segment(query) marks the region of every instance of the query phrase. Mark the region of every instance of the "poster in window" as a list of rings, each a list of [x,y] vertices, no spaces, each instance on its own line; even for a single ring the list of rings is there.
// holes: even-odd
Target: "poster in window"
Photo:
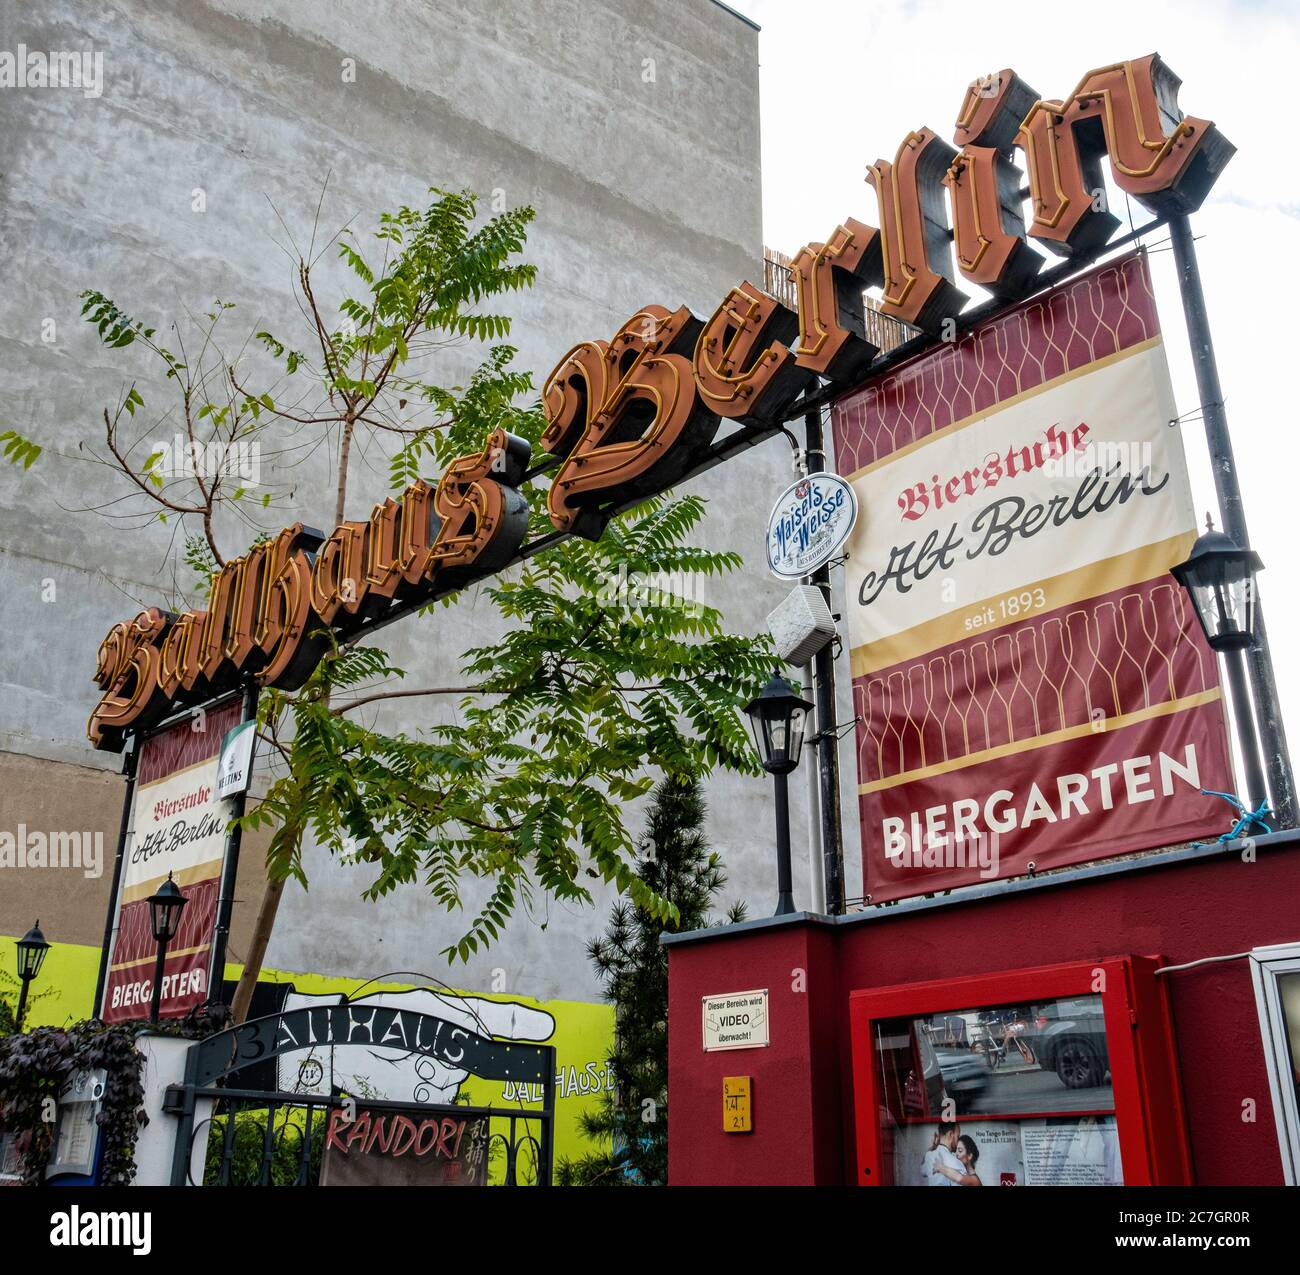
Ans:
[[[1124,1184],[1115,1115],[1085,1116],[1068,1115],[1017,1120],[960,1119],[950,1124],[916,1124],[896,1132],[894,1158],[895,1185],[909,1186],[1114,1186]]]

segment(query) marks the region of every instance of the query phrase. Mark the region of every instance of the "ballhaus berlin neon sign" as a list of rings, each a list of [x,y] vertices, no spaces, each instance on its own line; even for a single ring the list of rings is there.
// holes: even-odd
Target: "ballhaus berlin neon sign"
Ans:
[[[822,379],[832,391],[860,383],[880,351],[867,339],[862,295],[869,286],[882,289],[881,311],[932,336],[948,335],[968,300],[952,272],[1008,302],[1032,292],[1043,258],[1027,245],[1032,238],[1060,256],[1086,258],[1104,248],[1120,222],[1106,207],[1100,163],[1107,158],[1115,185],[1159,216],[1196,210],[1235,150],[1212,123],[1178,112],[1178,78],[1154,55],[1089,71],[1066,99],[1045,101],[1010,70],[972,82],[963,98],[952,146],[924,127],[907,135],[891,161],[878,160],[866,170],[880,207],[879,228],[848,218],[824,241],[806,245],[790,264],[798,304],[793,311],[748,281],[734,287],[705,323],[684,307],[645,306],[608,341],[586,340],[566,353],[544,383],[544,450],[558,461],[546,501],[556,530],[596,540],[616,510],[673,486],[696,471],[723,418],[758,425],[780,423]],[[367,521],[346,521],[327,536],[297,523],[214,574],[207,607],[177,616],[152,608],[114,626],[100,644],[94,681],[104,691],[89,720],[88,736],[96,748],[121,749],[126,732],[145,730],[178,709],[210,700],[252,677],[259,685],[295,689],[307,678],[327,646],[326,629],[345,640],[392,609],[446,595],[517,560],[527,532],[528,506],[520,490],[532,456],[527,442],[498,429],[481,452],[454,460],[436,486],[421,480],[374,508]],[[1023,221],[1024,190],[1017,152],[1027,176],[1033,219]]]

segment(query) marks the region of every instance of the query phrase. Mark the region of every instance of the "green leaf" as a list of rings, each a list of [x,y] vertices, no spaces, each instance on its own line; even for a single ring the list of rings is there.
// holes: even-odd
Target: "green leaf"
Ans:
[[[3,446],[3,456],[15,465],[21,464],[25,470],[30,468],[42,453],[43,448],[32,440],[11,429],[0,432],[0,442]]]

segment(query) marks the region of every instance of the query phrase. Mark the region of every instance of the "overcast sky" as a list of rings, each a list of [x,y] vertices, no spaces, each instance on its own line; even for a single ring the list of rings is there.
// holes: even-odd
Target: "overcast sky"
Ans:
[[[1293,385],[1300,360],[1292,309],[1300,293],[1300,166],[1294,158],[1291,121],[1300,63],[1300,7],[1294,4],[1091,0],[1067,17],[1044,18],[1042,5],[978,6],[942,0],[738,0],[735,7],[761,25],[764,224],[767,245],[791,254],[809,240],[819,240],[848,215],[877,225],[874,193],[864,182],[866,164],[893,155],[906,132],[927,125],[949,141],[964,88],[973,78],[1009,67],[1045,98],[1061,98],[1092,68],[1157,51],[1183,82],[1179,103],[1184,112],[1214,121],[1238,150],[1193,224],[1252,540],[1268,568],[1260,579],[1294,760],[1300,763],[1300,549],[1297,410]],[[1179,414],[1195,411],[1199,403],[1170,251],[1152,251],[1151,260]],[[1182,427],[1198,510],[1213,509],[1213,488],[1201,423],[1195,419]],[[980,27],[975,15],[1002,15]],[[1147,215],[1134,204],[1135,225]]]

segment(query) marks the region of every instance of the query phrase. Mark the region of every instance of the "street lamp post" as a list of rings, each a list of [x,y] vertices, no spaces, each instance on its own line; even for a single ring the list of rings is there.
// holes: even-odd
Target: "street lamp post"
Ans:
[[[1197,616],[1211,648],[1224,657],[1252,811],[1267,799],[1268,791],[1251,709],[1245,653],[1253,644],[1255,623],[1256,573],[1264,567],[1256,552],[1240,547],[1228,534],[1215,530],[1207,518],[1207,531],[1197,539],[1188,560],[1172,568],[1172,574],[1189,593]]]
[[[15,1033],[21,1032],[27,1002],[29,986],[39,972],[50,946],[39,927],[39,919],[35,924],[16,944],[20,994],[15,1019]]]
[[[188,901],[177,886],[170,872],[168,878],[148,900],[152,933],[158,948],[153,983],[150,1022],[158,1023],[160,1014],[162,984],[167,947],[178,931],[181,912]]]
[[[813,704],[797,696],[787,682],[775,672],[760,694],[744,709],[750,720],[756,746],[764,769],[774,776],[777,849],[778,900],[775,916],[788,915],[796,910],[793,900],[787,776],[798,766],[802,746],[806,714]]]

